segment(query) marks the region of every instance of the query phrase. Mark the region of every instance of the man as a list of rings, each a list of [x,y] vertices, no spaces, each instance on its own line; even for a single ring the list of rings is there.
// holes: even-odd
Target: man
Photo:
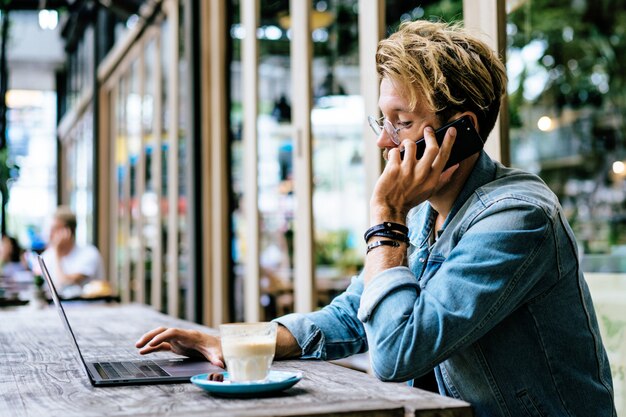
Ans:
[[[506,69],[491,49],[458,26],[421,21],[403,24],[398,32],[378,44],[377,67],[381,82],[379,104],[384,118],[381,126],[374,126],[387,163],[370,199],[371,227],[366,233],[368,248],[364,270],[339,297],[322,310],[308,314],[291,314],[278,319],[277,358],[299,357],[333,359],[369,350],[374,374],[386,381],[410,381],[434,370],[440,393],[471,402],[477,416],[616,416],[609,363],[603,347],[590,295],[579,267],[575,240],[555,196],[538,177],[494,162],[482,151],[443,171],[458,132],[450,127],[440,148],[435,140],[434,129],[466,115],[484,139],[492,131],[506,87]],[[137,344],[143,354],[166,349],[181,354],[202,354],[212,362],[223,366],[219,339],[194,331],[159,328],[144,335]],[[423,156],[417,161],[415,140],[424,136],[427,145]]]
[[[54,214],[50,230],[50,236],[48,248],[42,254],[45,262],[62,295],[67,298],[81,295],[82,287],[89,282],[104,279],[104,270],[102,258],[97,248],[91,245],[80,246],[76,244],[75,236],[77,223],[75,215],[68,207],[60,206]]]

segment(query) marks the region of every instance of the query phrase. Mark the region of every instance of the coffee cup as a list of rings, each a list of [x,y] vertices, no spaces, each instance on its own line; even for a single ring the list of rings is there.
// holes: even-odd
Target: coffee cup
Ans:
[[[259,323],[237,323],[223,324],[219,326],[222,350],[230,380],[234,382],[240,382],[263,381],[267,376],[275,354],[277,323],[273,322],[261,322]]]

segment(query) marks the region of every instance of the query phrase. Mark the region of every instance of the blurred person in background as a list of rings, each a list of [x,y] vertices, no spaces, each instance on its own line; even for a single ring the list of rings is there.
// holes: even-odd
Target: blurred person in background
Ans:
[[[60,206],[53,215],[48,246],[42,255],[53,280],[57,286],[61,295],[66,298],[77,297],[84,294],[83,288],[90,283],[104,280],[104,267],[101,255],[97,248],[92,245],[77,245],[76,240],[76,229],[77,223],[75,214],[67,206]]]
[[[23,251],[18,242],[14,237],[7,235],[3,235],[0,244],[0,265],[1,275],[6,278],[13,278],[16,274],[27,270],[27,268],[23,258]]]

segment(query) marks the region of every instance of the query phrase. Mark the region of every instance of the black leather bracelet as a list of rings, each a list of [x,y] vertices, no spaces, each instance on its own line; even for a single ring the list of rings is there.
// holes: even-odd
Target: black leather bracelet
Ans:
[[[409,243],[409,239],[406,235],[396,232],[384,230],[380,231],[378,231],[373,233],[369,236],[370,240],[373,237],[383,237],[398,241],[405,243]]]
[[[396,241],[390,240],[379,240],[367,245],[367,247],[366,254],[367,254],[372,250],[378,247],[382,246],[386,246],[399,247],[400,243]]]
[[[408,235],[409,230],[407,226],[398,223],[390,222],[385,222],[371,227],[365,232],[364,237],[366,243],[372,237],[374,233],[382,231],[389,232],[399,232],[405,235]]]

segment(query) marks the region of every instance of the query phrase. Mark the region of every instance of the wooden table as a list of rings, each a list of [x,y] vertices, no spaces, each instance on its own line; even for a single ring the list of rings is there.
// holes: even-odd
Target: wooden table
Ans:
[[[215,397],[191,384],[152,385],[99,388],[92,387],[76,357],[56,311],[52,307],[39,310],[25,306],[0,310],[0,416],[197,416],[303,416],[326,415],[359,416],[472,416],[471,407],[466,403],[409,387],[403,384],[384,383],[366,374],[321,361],[302,360],[278,361],[273,364],[273,369],[304,372],[304,378],[295,386],[273,397],[249,399],[230,399]],[[84,354],[87,360],[110,359],[132,359],[138,357],[133,343],[146,331],[160,325],[199,329],[211,333],[212,329],[157,313],[148,307],[137,305],[93,305],[79,304],[67,306],[67,312]],[[156,357],[171,357],[169,353],[158,353]]]

